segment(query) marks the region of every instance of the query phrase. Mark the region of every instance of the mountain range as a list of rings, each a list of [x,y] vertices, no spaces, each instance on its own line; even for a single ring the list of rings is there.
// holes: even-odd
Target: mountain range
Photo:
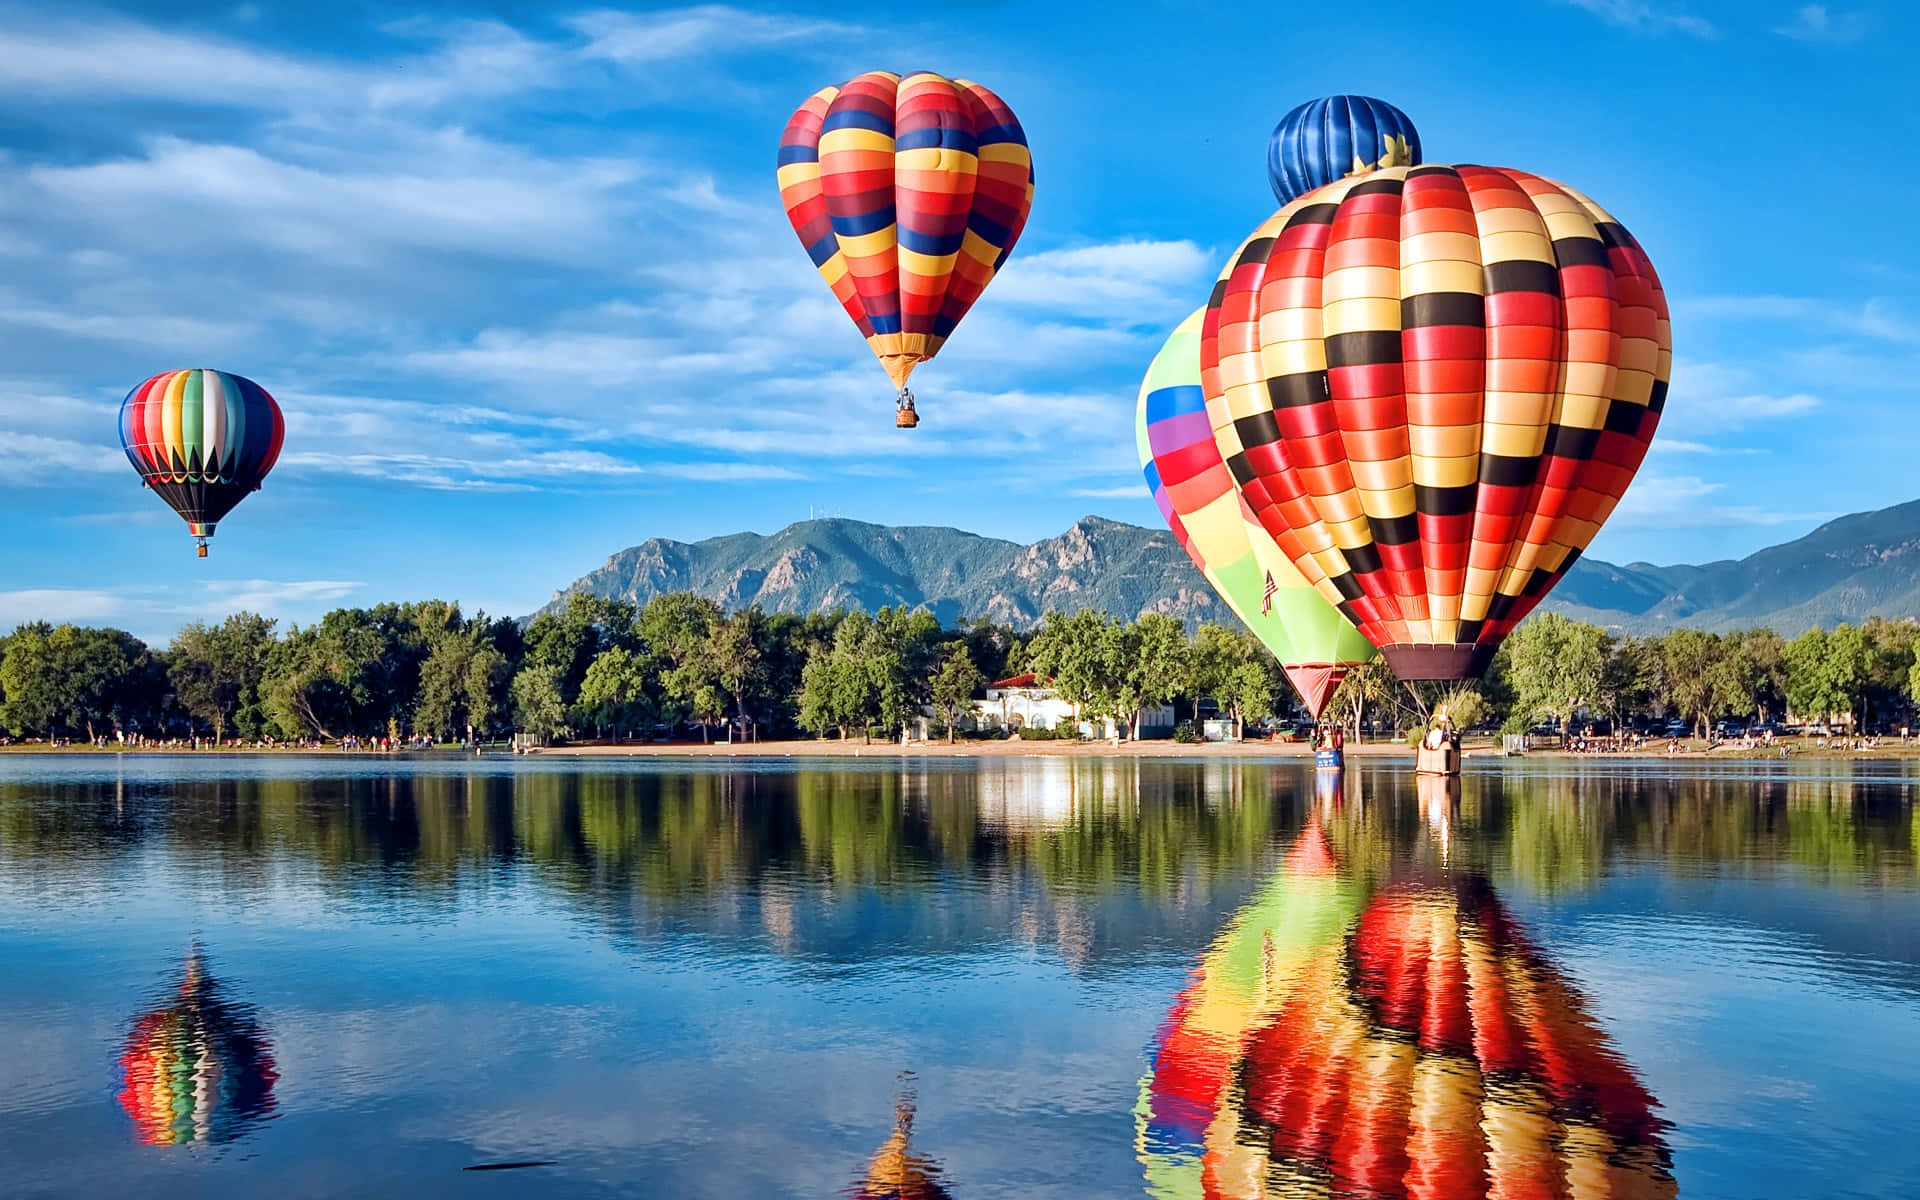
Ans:
[[[767,611],[803,612],[893,605],[926,606],[945,624],[964,616],[983,616],[1024,628],[1050,611],[1094,607],[1128,618],[1152,611],[1174,616],[1192,627],[1205,620],[1227,622],[1230,614],[1168,532],[1088,516],[1057,536],[1028,545],[935,526],[887,526],[844,519],[804,520],[770,535],[739,533],[689,543],[653,538],[612,555],[605,565],[558,592],[543,612],[562,606],[575,590],[641,603],[662,593],[693,590],[731,609],[757,604]],[[1811,626],[1860,621],[1869,616],[1920,617],[1920,500],[1881,510],[1838,518],[1795,540],[1737,559],[1694,565],[1613,564],[1582,558],[1559,584],[1544,607],[1628,633],[1658,632],[1679,626],[1718,630],[1765,625],[1791,636]]]

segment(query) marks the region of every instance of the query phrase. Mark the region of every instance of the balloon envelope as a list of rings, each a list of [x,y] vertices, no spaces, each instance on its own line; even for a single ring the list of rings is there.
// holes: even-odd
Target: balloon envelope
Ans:
[[[1418,165],[1422,161],[1419,135],[1407,115],[1392,104],[1366,96],[1340,95],[1309,101],[1288,112],[1275,127],[1268,145],[1268,175],[1275,197],[1282,205],[1309,191],[1349,175],[1386,167]]]
[[[258,489],[276,461],[284,439],[284,419],[275,400],[255,382],[223,371],[194,369],[162,372],[132,389],[123,401],[118,425],[124,452],[145,483],[188,522],[190,533],[202,541],[214,533],[214,525],[251,492]]]
[[[1033,194],[1032,161],[1023,130],[1011,109],[996,94],[976,83],[924,73],[871,72],[815,93],[794,113],[780,141],[778,175],[783,206],[807,253],[897,387],[904,389],[913,368],[935,355],[1011,252],[1027,220]]]
[[[1578,191],[1505,167],[1427,165],[1383,170],[1331,183],[1284,206],[1256,230],[1225,270],[1209,304],[1202,334],[1202,379],[1215,437],[1252,513],[1306,578],[1359,627],[1403,679],[1463,679],[1481,673],[1501,640],[1571,566],[1615,507],[1645,454],[1664,406],[1671,367],[1671,334],[1665,297],[1647,255],[1623,226]]]
[[[1178,326],[1153,361],[1142,384],[1136,408],[1136,445],[1149,489],[1176,538],[1226,604],[1274,654],[1316,719],[1349,666],[1372,659],[1376,652],[1356,628],[1309,584],[1245,507],[1216,445],[1200,380],[1200,333],[1205,310],[1196,311]]]

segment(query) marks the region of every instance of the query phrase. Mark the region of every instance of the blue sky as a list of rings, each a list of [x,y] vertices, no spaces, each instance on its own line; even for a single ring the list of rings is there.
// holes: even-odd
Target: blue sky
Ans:
[[[1272,208],[1262,162],[1267,131],[1292,104],[1338,90],[1382,95],[1414,116],[1430,161],[1510,164],[1566,181],[1614,211],[1648,247],[1673,304],[1677,366],[1667,420],[1636,486],[1591,553],[1611,560],[1690,561],[1741,555],[1841,514],[1916,498],[1920,434],[1920,175],[1910,130],[1920,18],[1906,4],[1804,5],[1757,0],[1494,0],[1448,4],[1001,3],[632,9],[536,4],[201,4],[0,7],[0,394],[13,448],[0,465],[13,502],[0,564],[0,625],[36,616],[118,623],[152,638],[242,605],[303,623],[333,605],[436,596],[515,615],[635,541],[775,529],[812,514],[951,525],[1023,541],[1054,534],[1085,512],[1154,524],[1134,463],[1130,422],[1136,381],[1166,332],[1205,297],[1222,259]],[[1012,260],[916,386],[926,421],[911,435],[890,428],[890,387],[784,224],[772,170],[780,128],[807,93],[864,69],[927,69],[981,79],[1009,100],[1028,130],[1039,180],[1032,220]],[[125,390],[155,371],[213,365],[258,379],[289,414],[287,449],[268,486],[222,523],[210,559],[196,562],[180,522],[140,486],[118,449],[113,419]]]

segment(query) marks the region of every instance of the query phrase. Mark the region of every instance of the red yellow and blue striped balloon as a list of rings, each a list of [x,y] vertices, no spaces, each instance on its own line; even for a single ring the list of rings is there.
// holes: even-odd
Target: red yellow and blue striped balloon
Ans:
[[[1586,196],[1552,180],[1504,167],[1427,165],[1387,168],[1334,181],[1285,205],[1252,233],[1219,277],[1201,331],[1201,376],[1216,443],[1254,515],[1308,580],[1377,646],[1402,680],[1479,677],[1503,640],[1573,565],[1619,502],[1643,460],[1664,408],[1672,362],[1671,326],[1664,293],[1647,254],[1626,228]]]
[[[243,377],[218,370],[174,370],[153,376],[129,392],[120,411],[120,434],[124,451],[144,482],[187,521],[202,556],[218,522],[252,491],[257,490],[277,460],[284,438],[285,422],[277,403],[261,386]]]
[[[796,110],[782,137],[777,166],[782,204],[808,254],[900,392],[901,408],[913,409],[907,380],[916,366],[934,356],[1010,254],[1030,212],[1034,183],[1031,155],[1018,119],[996,94],[976,83],[925,73],[868,72],[840,86],[822,88]]]

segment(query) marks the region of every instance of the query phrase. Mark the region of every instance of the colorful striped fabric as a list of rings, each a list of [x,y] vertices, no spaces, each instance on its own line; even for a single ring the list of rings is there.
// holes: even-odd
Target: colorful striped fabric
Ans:
[[[906,76],[870,71],[842,85],[819,90],[794,113],[782,137],[777,164],[782,203],[809,256],[898,388],[904,389],[914,367],[933,357],[1012,251],[1030,212],[1034,182],[1031,156],[1019,120],[998,96],[978,84],[922,72]]]
[[[1501,640],[1565,573],[1614,509],[1646,453],[1665,401],[1672,356],[1667,304],[1651,263],[1627,230],[1585,196],[1541,177],[1503,168],[1431,165],[1391,168],[1333,182],[1282,207],[1240,248],[1215,286],[1202,334],[1202,375],[1214,437],[1254,516],[1305,576],[1367,635],[1403,679],[1461,679],[1481,673]]]
[[[1386,167],[1418,165],[1422,161],[1419,135],[1407,115],[1391,104],[1366,96],[1340,95],[1309,101],[1288,112],[1275,127],[1268,145],[1268,175],[1275,197],[1282,205],[1311,190],[1344,177]]]
[[[1207,1196],[1313,1195],[1422,1198],[1555,1197],[1570,1200],[1665,1200],[1678,1194],[1658,1104],[1588,1012],[1578,989],[1533,946],[1484,880],[1467,877],[1440,888],[1398,884],[1371,900],[1342,945],[1310,964],[1264,1026],[1247,1038],[1235,1106],[1208,1144],[1236,1156]],[[1265,1189],[1246,1193],[1231,1185],[1248,1178]]]
[[[1206,1194],[1207,1136],[1242,1064],[1245,1042],[1286,998],[1293,979],[1318,957],[1337,954],[1339,940],[1351,926],[1365,899],[1363,886],[1337,874],[1332,853],[1316,818],[1298,837],[1283,864],[1258,895],[1241,908],[1214,941],[1157,1032],[1149,1052],[1152,1067],[1141,1083],[1136,1109],[1136,1150],[1145,1170],[1149,1195],[1168,1200],[1194,1200]]]
[[[1229,608],[1273,652],[1316,719],[1349,666],[1374,658],[1374,648],[1301,574],[1245,506],[1215,441],[1200,380],[1200,337],[1205,310],[1197,310],[1177,327],[1154,359],[1141,386],[1136,409],[1136,444],[1148,487],[1174,535]]]
[[[202,540],[213,533],[214,525],[248,494],[258,489],[277,459],[285,434],[284,418],[272,397],[259,385],[240,376],[213,370],[176,370],[155,375],[132,390],[122,402],[119,432],[126,455],[142,479],[188,522],[191,534]]]

